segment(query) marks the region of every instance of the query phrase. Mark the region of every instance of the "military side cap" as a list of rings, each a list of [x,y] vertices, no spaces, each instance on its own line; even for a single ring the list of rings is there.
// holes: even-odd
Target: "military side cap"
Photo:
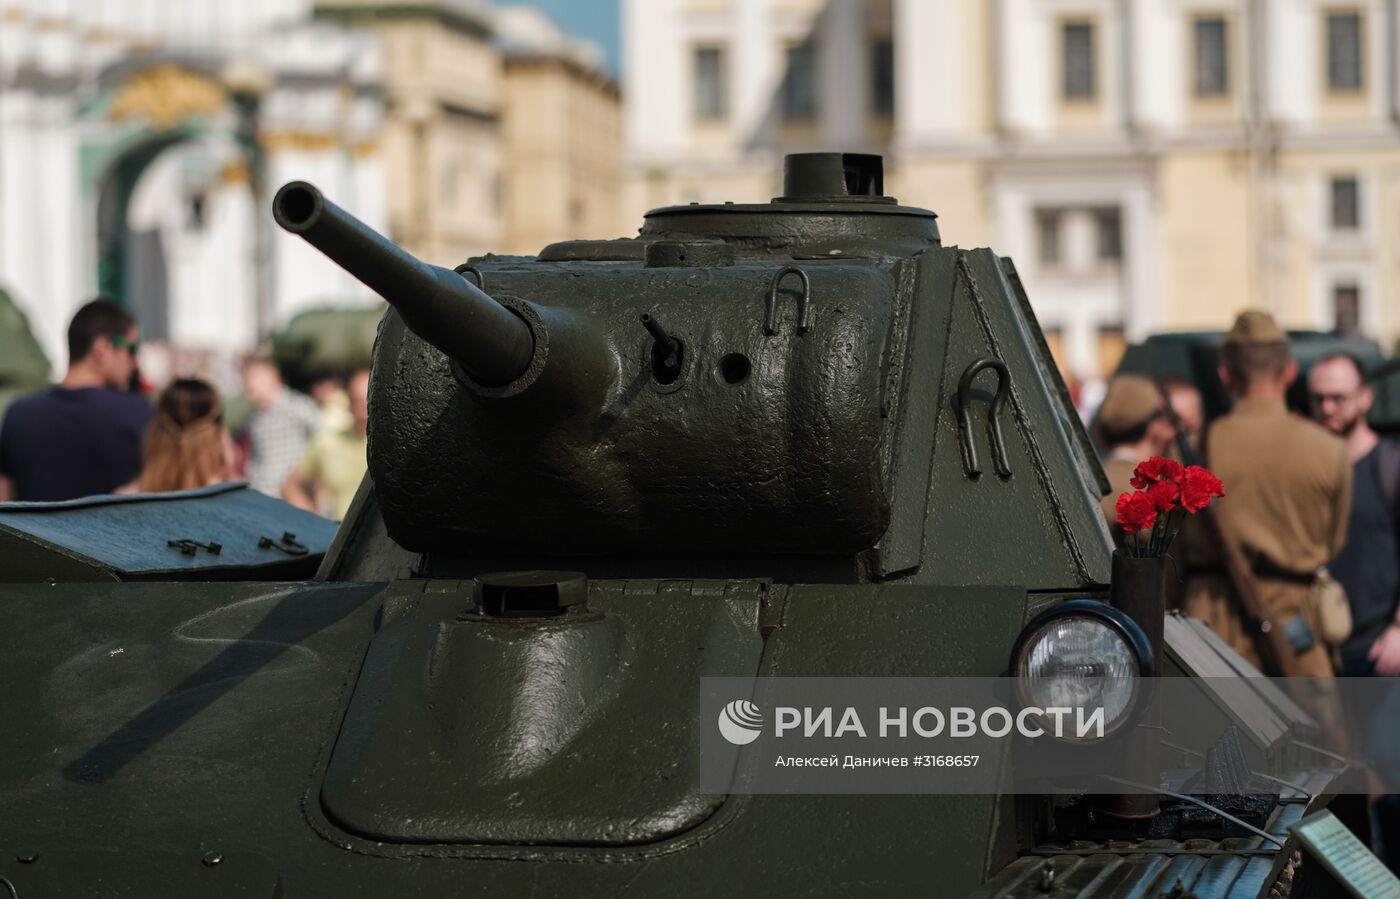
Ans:
[[[1160,392],[1154,382],[1140,375],[1125,374],[1114,377],[1109,384],[1098,414],[1099,424],[1109,432],[1122,433],[1144,424],[1162,410],[1163,402]]]
[[[1286,344],[1288,339],[1270,314],[1262,310],[1248,309],[1239,314],[1229,332],[1225,335],[1223,343],[1227,346],[1249,346]]]

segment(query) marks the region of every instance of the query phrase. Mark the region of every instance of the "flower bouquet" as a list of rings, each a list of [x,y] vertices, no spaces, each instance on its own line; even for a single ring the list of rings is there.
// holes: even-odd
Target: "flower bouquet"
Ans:
[[[1116,502],[1116,519],[1125,534],[1125,549],[1133,556],[1142,558],[1163,556],[1176,536],[1186,516],[1195,514],[1208,506],[1213,498],[1225,496],[1223,484],[1212,472],[1200,466],[1184,466],[1173,459],[1154,456],[1138,464],[1130,483],[1134,490],[1121,493]]]

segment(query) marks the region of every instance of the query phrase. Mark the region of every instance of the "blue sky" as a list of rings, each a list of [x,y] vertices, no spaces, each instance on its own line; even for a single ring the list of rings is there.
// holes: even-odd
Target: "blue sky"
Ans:
[[[619,71],[619,45],[620,39],[619,0],[491,0],[495,6],[519,5],[532,6],[544,11],[564,32],[594,41],[602,46],[607,56],[607,64],[615,76]]]

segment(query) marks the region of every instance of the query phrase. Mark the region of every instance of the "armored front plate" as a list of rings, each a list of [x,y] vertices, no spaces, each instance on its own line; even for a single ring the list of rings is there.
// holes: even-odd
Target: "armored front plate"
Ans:
[[[402,895],[457,896],[466,886],[482,895],[566,895],[707,896],[746,892],[888,896],[946,886],[946,895],[963,895],[1010,857],[997,824],[1008,801],[984,796],[728,796],[706,817],[631,846],[386,842],[349,833],[328,817],[320,801],[330,754],[344,747],[346,714],[373,636],[385,594],[379,585],[329,584],[300,585],[62,584],[0,587],[8,624],[0,633],[0,679],[26,688],[0,693],[2,719],[26,724],[0,729],[0,871],[26,895],[46,895],[58,888],[125,896],[186,895],[208,879],[203,858],[213,852],[235,863],[209,870],[253,895],[274,896],[265,886],[274,878],[284,896]],[[1024,612],[1022,591],[810,586],[794,590],[779,613],[772,610],[759,673],[800,676],[992,673],[1004,666],[1003,650]],[[659,612],[692,598],[695,612],[647,618],[637,640],[662,639],[662,628],[692,640],[629,674],[636,682],[666,685],[675,653],[731,652],[750,622],[716,627],[706,608],[726,605],[722,590],[653,581],[607,587],[639,610],[654,602]],[[601,704],[599,733],[608,736],[601,760],[622,771],[615,778],[668,790],[675,759],[647,752],[658,732],[677,725],[696,697],[693,683],[671,700],[660,686],[648,707]],[[601,784],[583,784],[598,826],[630,807]],[[476,811],[498,817],[504,835],[508,807]],[[432,582],[416,581],[398,589],[432,589]],[[145,872],[122,860],[146,858]]]

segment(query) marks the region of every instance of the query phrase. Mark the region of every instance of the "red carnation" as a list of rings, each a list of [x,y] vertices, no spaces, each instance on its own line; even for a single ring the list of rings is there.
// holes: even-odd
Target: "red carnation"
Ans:
[[[1162,480],[1150,485],[1145,492],[1157,510],[1161,512],[1170,512],[1175,506],[1180,490],[1175,482],[1168,480]]]
[[[1152,500],[1146,492],[1123,492],[1116,502],[1116,520],[1125,533],[1131,534],[1141,530],[1151,529],[1156,522],[1157,510]]]
[[[1211,471],[1199,466],[1191,466],[1186,468],[1182,476],[1181,497],[1182,506],[1188,512],[1194,514],[1207,506],[1213,497],[1222,497],[1226,494],[1222,483]]]
[[[1149,484],[1158,480],[1163,457],[1154,456],[1140,462],[1135,468],[1132,483],[1138,489],[1143,489]]]
[[[1175,460],[1166,457],[1154,456],[1138,464],[1130,483],[1134,488],[1143,489],[1156,482],[1168,480],[1179,480],[1183,470],[1181,464]]]

